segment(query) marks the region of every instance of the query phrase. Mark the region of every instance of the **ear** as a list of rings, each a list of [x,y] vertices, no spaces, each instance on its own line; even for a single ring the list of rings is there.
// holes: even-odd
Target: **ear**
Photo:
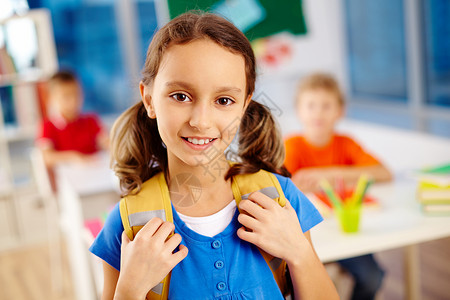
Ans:
[[[151,89],[148,87],[141,81],[139,85],[141,97],[143,103],[147,111],[147,114],[149,118],[154,119],[156,118],[155,110],[154,110],[151,93]]]

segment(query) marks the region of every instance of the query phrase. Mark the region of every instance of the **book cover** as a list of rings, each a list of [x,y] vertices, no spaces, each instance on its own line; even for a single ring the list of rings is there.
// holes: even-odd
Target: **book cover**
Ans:
[[[450,202],[450,185],[442,185],[444,186],[434,184],[427,182],[419,182],[417,190],[417,198],[420,202],[425,203],[439,203]]]
[[[450,215],[450,203],[445,203],[447,204],[422,204],[422,210],[426,215],[439,216],[446,216]]]
[[[431,186],[446,187],[450,187],[450,163],[443,164],[430,167],[423,168],[415,172],[415,176],[417,180],[418,180],[420,184],[428,184]]]
[[[439,165],[430,167],[428,167],[421,169],[421,172],[427,174],[445,174],[450,175],[450,163],[446,163],[446,164]]]
[[[421,169],[419,173],[417,191],[417,199],[422,203],[427,203],[431,204],[442,203],[450,202],[450,164],[444,164],[436,166]]]

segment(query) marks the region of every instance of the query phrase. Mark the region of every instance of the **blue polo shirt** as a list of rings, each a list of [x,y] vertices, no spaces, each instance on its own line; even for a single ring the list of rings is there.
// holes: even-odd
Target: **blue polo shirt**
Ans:
[[[257,247],[252,244],[242,240],[237,236],[236,232],[241,226],[237,219],[239,213],[237,209],[231,222],[222,232],[213,237],[203,236],[189,229],[173,208],[175,232],[182,236],[182,244],[186,245],[189,250],[188,256],[176,266],[172,271],[169,293],[169,299],[284,299],[268,266]],[[124,229],[120,217],[119,205],[116,205],[110,214],[103,228],[91,247],[90,251],[120,271],[121,235]],[[288,178],[275,174],[286,197],[296,211],[303,231],[308,231],[322,220],[321,215],[304,195]]]

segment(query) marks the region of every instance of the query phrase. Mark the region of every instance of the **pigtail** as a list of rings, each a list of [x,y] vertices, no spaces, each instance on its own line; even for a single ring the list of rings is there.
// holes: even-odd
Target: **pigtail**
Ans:
[[[239,132],[239,149],[237,154],[241,161],[230,168],[225,177],[226,180],[236,175],[254,173],[262,169],[285,176],[290,176],[289,172],[283,166],[285,155],[283,140],[277,125],[269,109],[265,106],[255,101],[251,100],[247,109],[241,121]]]
[[[111,150],[112,158],[111,163],[112,167],[120,181],[120,186],[125,195],[132,194],[139,192],[142,184],[156,174],[167,169],[167,152],[159,134],[156,120],[148,117],[147,112],[142,102],[139,102],[123,113],[115,122],[111,130]]]

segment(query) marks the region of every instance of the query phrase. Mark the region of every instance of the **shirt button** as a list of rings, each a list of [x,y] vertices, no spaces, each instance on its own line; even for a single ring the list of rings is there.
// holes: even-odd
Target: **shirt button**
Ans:
[[[215,249],[217,249],[221,247],[221,242],[218,240],[216,240],[212,242],[212,247]]]
[[[217,289],[221,291],[225,290],[226,288],[226,283],[224,282],[219,282],[217,285]]]
[[[214,265],[216,269],[221,269],[225,266],[224,265],[223,261],[219,260],[217,261],[216,261]]]

